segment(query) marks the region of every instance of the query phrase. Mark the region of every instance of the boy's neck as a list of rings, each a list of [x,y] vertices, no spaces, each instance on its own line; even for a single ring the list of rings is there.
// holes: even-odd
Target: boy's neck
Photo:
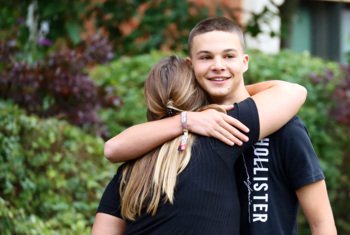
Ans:
[[[234,95],[230,97],[226,97],[222,99],[213,99],[212,102],[216,104],[223,105],[232,105],[230,104],[238,103],[244,100],[249,97],[250,97],[250,95],[247,90],[247,89],[244,88],[239,91],[236,91]]]

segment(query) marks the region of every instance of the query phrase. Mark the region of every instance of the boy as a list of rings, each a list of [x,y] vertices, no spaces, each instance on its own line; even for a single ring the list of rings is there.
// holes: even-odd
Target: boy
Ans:
[[[313,235],[319,235],[323,234],[332,235],[337,233],[322,171],[304,125],[298,118],[293,118],[289,123],[272,135],[258,142],[252,150],[245,152],[236,167],[239,179],[238,184],[240,194],[241,212],[241,234],[269,234],[297,234],[297,223],[296,219],[299,202],[309,223]],[[192,66],[198,83],[207,93],[212,103],[221,104],[232,104],[243,100],[261,89],[253,86],[247,89],[244,85],[243,74],[248,68],[249,57],[244,52],[244,44],[243,35],[238,26],[224,17],[214,17],[202,21],[195,26],[190,33],[188,42],[190,55],[187,60]],[[164,142],[181,134],[180,117],[177,116],[146,125],[132,128],[105,143],[105,155],[112,162],[124,161],[138,157]],[[235,124],[233,120],[214,112],[188,113],[188,125],[189,131],[202,135],[215,137],[229,144],[233,144],[232,133],[237,133],[231,125]],[[154,129],[162,129],[161,133],[154,133]],[[145,135],[148,139],[142,139]]]

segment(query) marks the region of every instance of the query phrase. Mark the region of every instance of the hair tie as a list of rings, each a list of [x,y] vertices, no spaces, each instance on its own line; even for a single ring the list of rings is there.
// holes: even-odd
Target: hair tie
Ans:
[[[166,111],[166,117],[169,117],[174,116],[175,113],[173,109],[171,108],[167,108]]]

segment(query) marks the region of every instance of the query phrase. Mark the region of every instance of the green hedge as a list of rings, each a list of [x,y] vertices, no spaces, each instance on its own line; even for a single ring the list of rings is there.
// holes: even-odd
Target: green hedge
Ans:
[[[53,119],[41,120],[34,116],[28,116],[16,106],[8,102],[0,101],[0,230],[2,235],[25,234],[73,234],[89,234],[99,199],[106,184],[113,174],[116,166],[108,163],[103,157],[103,140],[86,134],[79,129],[64,122]]]
[[[345,79],[342,75],[338,64],[312,57],[306,53],[301,54],[289,51],[283,51],[275,55],[269,55],[254,51],[248,51],[250,58],[249,69],[245,76],[246,84],[266,80],[277,79],[295,82],[304,85],[308,90],[308,99],[299,114],[306,124],[316,151],[319,157],[327,178],[327,184],[336,220],[340,234],[350,232],[346,224],[348,217],[344,217],[343,211],[345,203],[349,198],[342,189],[349,184],[349,178],[344,176],[348,172],[341,172],[340,163],[344,164],[344,157],[347,153],[345,148],[347,141],[346,128],[333,120],[330,113],[334,103],[331,97],[340,80]],[[127,127],[145,121],[145,109],[143,99],[143,84],[149,70],[159,59],[168,54],[161,52],[154,52],[150,54],[131,57],[124,57],[106,66],[100,66],[90,73],[91,77],[101,85],[110,85],[114,87],[124,103],[120,110],[104,110],[102,116],[107,123],[113,135]],[[309,234],[304,218],[300,217],[301,223],[300,234]]]
[[[67,123],[53,119],[44,120],[28,115],[11,103],[0,101],[0,234],[89,234],[97,205],[104,187],[115,171],[117,166],[109,163],[103,157],[103,140],[87,134],[80,129],[72,126]],[[268,79],[280,79],[300,83],[308,88],[308,100],[299,113],[307,125],[315,148],[320,158],[326,177],[339,234],[346,234],[350,232],[348,224],[349,196],[349,172],[340,170],[349,168],[349,163],[345,157],[349,152],[346,128],[335,122],[330,113],[333,106],[332,94],[342,77],[338,65],[315,58],[307,54],[299,54],[287,51],[274,55],[267,55],[249,50],[250,59],[249,69],[245,77],[247,84]],[[105,86],[110,85],[116,89],[124,104],[117,110],[105,109],[99,113],[110,129],[110,134],[114,135],[129,126],[145,121],[145,110],[143,98],[143,83],[151,67],[168,53],[154,52],[150,54],[133,57],[124,57],[106,66],[101,66],[91,71],[91,76],[98,85]],[[310,234],[301,216],[301,234]]]
[[[105,66],[98,66],[89,73],[91,77],[99,86],[112,87],[116,90],[117,95],[121,98],[122,102],[119,109],[103,109],[100,113],[101,119],[106,123],[111,136],[113,136],[128,127],[137,123],[146,122],[146,107],[145,107],[143,91],[144,82],[152,66],[162,58],[170,54],[168,53],[155,51],[151,53],[132,57],[123,57]]]

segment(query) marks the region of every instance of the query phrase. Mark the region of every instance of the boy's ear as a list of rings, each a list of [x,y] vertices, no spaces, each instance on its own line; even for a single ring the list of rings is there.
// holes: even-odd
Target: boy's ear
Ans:
[[[246,72],[248,70],[249,66],[249,56],[246,54],[244,54],[243,59],[243,65],[244,69],[243,67],[243,72]]]
[[[186,63],[192,67],[192,61],[190,57],[186,57],[185,62],[186,60]]]

